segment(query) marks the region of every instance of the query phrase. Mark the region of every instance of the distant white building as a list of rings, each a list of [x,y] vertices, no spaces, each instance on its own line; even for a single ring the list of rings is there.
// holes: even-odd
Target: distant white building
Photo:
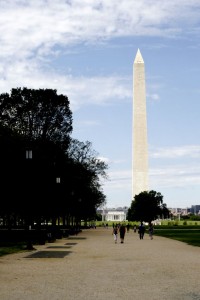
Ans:
[[[113,208],[111,209],[107,208],[102,210],[102,211],[98,213],[101,213],[102,215],[102,221],[106,221],[119,222],[126,221],[126,217],[128,208],[127,207],[121,208],[122,207],[114,209]]]
[[[119,222],[127,220],[126,219],[126,213],[123,211],[108,211],[106,215],[105,216],[105,220],[108,221],[112,221],[114,222],[119,221]]]

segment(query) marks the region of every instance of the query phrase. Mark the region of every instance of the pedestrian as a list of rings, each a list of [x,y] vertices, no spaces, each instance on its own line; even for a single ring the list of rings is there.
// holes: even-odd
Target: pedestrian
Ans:
[[[154,230],[153,225],[150,221],[149,226],[148,232],[149,230],[149,236],[152,241],[153,237],[153,234]]]
[[[120,230],[119,228],[120,234],[121,243],[124,243],[124,239],[126,230],[126,228],[123,223],[121,226],[120,224]]]
[[[127,232],[129,232],[130,226],[129,222],[127,225]]]
[[[117,243],[118,233],[118,228],[116,224],[113,228],[112,234],[114,237],[115,245]]]
[[[134,225],[133,229],[136,234],[137,227],[138,226]]]
[[[141,239],[143,239],[145,231],[145,227],[143,223],[144,222],[141,222],[138,229],[138,233],[141,241]]]

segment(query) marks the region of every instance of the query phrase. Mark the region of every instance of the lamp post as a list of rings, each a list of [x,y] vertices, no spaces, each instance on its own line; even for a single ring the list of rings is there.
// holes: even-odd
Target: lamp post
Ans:
[[[28,224],[28,234],[27,249],[30,250],[34,250],[34,248],[32,244],[31,237],[31,224]],[[26,152],[26,160],[32,160],[32,151],[31,149],[27,149]]]
[[[32,160],[32,150],[28,149],[27,151],[26,149],[26,160]],[[29,230],[31,230],[31,224],[29,224],[28,227]]]
[[[59,185],[60,185],[61,181],[61,178],[60,177],[56,177],[56,184]],[[58,216],[58,227],[60,224],[60,213]],[[60,191],[60,187],[58,190],[57,188],[57,192],[59,190]],[[59,193],[58,197],[60,197],[60,192]],[[60,203],[60,202],[59,201],[59,203]]]
[[[82,198],[79,198],[78,200],[79,208],[78,217],[78,221],[77,219],[78,223],[76,225],[76,235],[79,231],[79,225],[81,228],[81,214],[82,206],[81,208],[82,204]]]

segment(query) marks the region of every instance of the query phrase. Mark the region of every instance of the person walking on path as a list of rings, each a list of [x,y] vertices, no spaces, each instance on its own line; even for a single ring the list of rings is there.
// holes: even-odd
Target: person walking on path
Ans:
[[[118,233],[118,228],[116,224],[113,228],[113,230],[112,235],[114,236],[114,240],[116,244],[117,243]]]
[[[129,232],[130,226],[129,222],[126,227],[127,227],[127,232]]]
[[[139,226],[138,231],[140,239],[140,240],[144,238],[145,228],[144,224],[143,223],[142,221]]]
[[[119,228],[120,234],[121,243],[124,243],[124,239],[126,230],[126,228],[123,223],[121,226],[120,224],[120,230]]]
[[[149,236],[152,241],[153,237],[153,234],[154,230],[153,225],[150,221],[149,226],[148,232],[149,230]]]

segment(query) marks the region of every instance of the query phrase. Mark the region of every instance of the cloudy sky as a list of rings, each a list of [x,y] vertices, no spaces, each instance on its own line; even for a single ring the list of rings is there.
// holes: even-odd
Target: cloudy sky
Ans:
[[[108,163],[109,180],[102,183],[107,199],[107,207],[131,206],[132,128],[133,63],[138,47],[141,51],[145,64],[146,80],[150,189],[161,192],[168,207],[189,207],[194,204],[200,204],[200,39],[200,0],[194,0],[82,0],[0,0],[0,93],[7,92],[16,87],[41,88],[52,88],[68,96],[73,114],[73,137],[83,141],[90,141],[100,157]]]

